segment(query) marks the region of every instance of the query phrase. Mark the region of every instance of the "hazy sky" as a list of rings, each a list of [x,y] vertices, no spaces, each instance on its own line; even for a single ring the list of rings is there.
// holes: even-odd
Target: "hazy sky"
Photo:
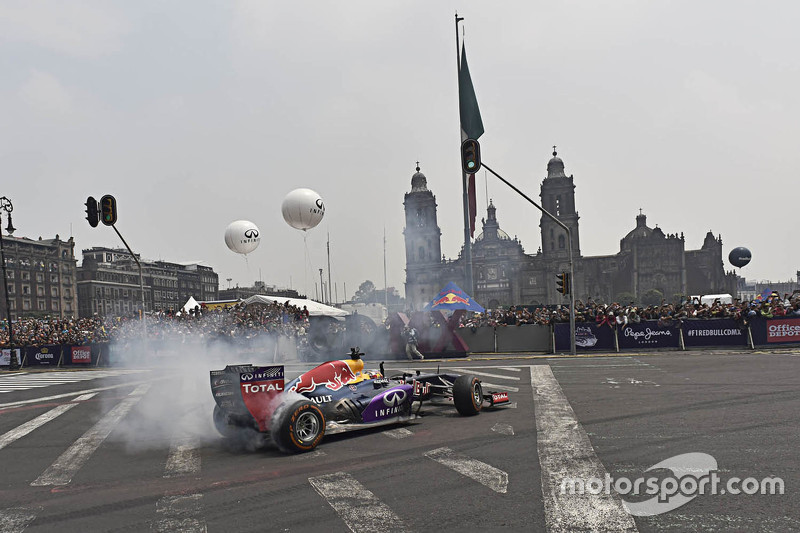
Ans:
[[[13,200],[16,236],[76,238],[76,252],[92,246],[123,246],[111,227],[90,228],[84,217],[85,197],[114,193],[119,204],[118,230],[142,257],[179,262],[201,260],[219,272],[221,288],[262,279],[268,284],[310,291],[326,261],[326,235],[330,232],[332,275],[340,300],[368,278],[383,287],[383,234],[386,229],[388,284],[404,290],[403,202],[417,159],[438,201],[443,253],[455,258],[463,241],[454,16],[463,15],[470,68],[486,131],[481,139],[483,159],[535,200],[554,144],[575,180],[583,255],[615,254],[641,207],[650,226],[685,235],[687,249],[698,249],[707,231],[722,235],[725,257],[734,246],[748,246],[754,260],[740,272],[750,280],[789,280],[800,267],[800,250],[793,231],[796,224],[800,74],[797,2],[665,1],[573,2],[403,1],[278,2],[260,1],[55,1],[5,0],[0,5],[0,194]],[[533,254],[540,246],[537,211],[490,175],[487,187],[502,228]],[[314,188],[325,200],[327,213],[321,225],[307,233],[307,260],[303,234],[284,223],[279,205],[286,194],[296,187]],[[256,222],[263,236],[260,247],[246,259],[226,249],[224,227],[239,218]],[[486,214],[485,180],[478,180],[479,219]]]

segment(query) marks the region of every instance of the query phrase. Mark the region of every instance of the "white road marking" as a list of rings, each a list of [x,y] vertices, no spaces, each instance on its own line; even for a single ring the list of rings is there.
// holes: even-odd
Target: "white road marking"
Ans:
[[[68,411],[77,405],[77,403],[89,399],[97,393],[92,393],[83,395],[74,399],[71,403],[58,406],[35,418],[0,436],[0,449],[27,435],[38,428]]]
[[[36,517],[36,511],[29,508],[8,508],[10,509],[0,510],[0,532],[7,533],[22,533],[27,527]]]
[[[451,370],[462,372],[479,376],[502,379],[514,380],[519,381],[520,377],[488,373],[477,371],[471,369],[461,368],[452,368]]]
[[[102,378],[109,377],[114,377],[139,372],[145,372],[148,370],[121,370],[82,370],[70,372],[29,373],[0,376],[0,393],[46,387],[50,386]]]
[[[64,398],[88,393],[99,392],[125,387],[129,387],[150,382],[148,381],[137,381],[133,382],[120,384],[104,387],[71,392],[62,394],[32,399],[0,404],[0,410],[7,408],[17,407],[30,404],[47,402]]]
[[[82,436],[76,441],[38,478],[32,482],[31,486],[67,485],[78,471],[108,436],[115,426],[143,396],[150,387],[148,383],[139,386],[109,412]]]
[[[530,368],[534,402],[538,449],[542,474],[542,490],[544,502],[546,526],[547,532],[589,531],[610,532],[625,531],[632,532],[637,531],[635,523],[624,507],[618,496],[562,493],[561,486],[566,477],[588,481],[592,478],[605,479],[607,471],[595,453],[588,436],[581,425],[549,366],[545,365],[535,365]]]
[[[511,386],[491,383],[481,381],[481,384],[484,390],[496,390],[514,392],[518,392],[520,388]]]
[[[180,494],[162,497],[156,504],[156,512],[163,517],[154,523],[151,529],[158,532],[205,533],[207,529],[206,523],[201,519],[197,518],[201,511],[201,502],[202,494],[192,494],[184,495]]]
[[[405,526],[400,518],[385,504],[349,474],[344,472],[338,472],[331,474],[309,478],[309,482],[312,486],[338,514],[353,533],[380,532],[401,532],[406,531]]]
[[[497,369],[516,372],[521,372],[522,368],[516,367],[496,367]]]
[[[396,429],[389,430],[381,432],[386,436],[396,439],[400,439],[414,435],[413,432],[405,428],[398,428]]]
[[[512,425],[500,423],[496,423],[491,429],[493,431],[504,435],[508,435],[512,436],[515,435],[514,430]]]
[[[503,494],[507,492],[508,476],[506,472],[480,461],[455,452],[451,448],[443,447],[424,453],[425,456],[445,466],[488,487],[494,491]]]

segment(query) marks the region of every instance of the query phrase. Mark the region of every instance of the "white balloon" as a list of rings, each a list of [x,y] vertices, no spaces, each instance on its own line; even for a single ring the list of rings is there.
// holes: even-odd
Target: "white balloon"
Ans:
[[[325,209],[323,201],[319,194],[310,189],[304,188],[300,188],[292,191],[284,198],[282,205],[282,213],[286,222],[295,229],[306,230],[313,228],[319,224],[325,213]]]
[[[225,242],[229,249],[240,254],[247,254],[255,250],[261,241],[259,229],[254,223],[244,220],[237,220],[228,225],[225,232]]]

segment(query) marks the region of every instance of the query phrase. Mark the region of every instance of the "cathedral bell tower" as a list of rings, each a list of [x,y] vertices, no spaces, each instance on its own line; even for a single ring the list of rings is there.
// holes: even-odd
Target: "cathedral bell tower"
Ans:
[[[572,174],[568,178],[564,171],[564,163],[558,156],[554,146],[553,156],[547,166],[547,176],[542,182],[540,195],[542,207],[554,216],[570,229],[574,258],[580,257],[578,215],[575,209],[575,187]],[[546,259],[564,260],[568,258],[567,234],[559,225],[543,214],[540,221],[542,252]]]
[[[406,251],[406,300],[413,309],[419,310],[433,298],[439,291],[438,267],[441,263],[441,232],[437,220],[437,206],[435,197],[427,187],[427,180],[417,163],[416,172],[412,177],[411,183],[412,189],[404,196],[405,224],[404,235]]]

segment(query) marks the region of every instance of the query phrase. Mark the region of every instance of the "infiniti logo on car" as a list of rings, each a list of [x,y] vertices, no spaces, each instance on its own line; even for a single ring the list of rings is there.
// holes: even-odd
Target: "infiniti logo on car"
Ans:
[[[241,380],[244,381],[249,381],[253,379],[253,377],[254,377],[252,373],[244,373],[242,374],[241,375]]]
[[[406,392],[401,389],[395,389],[389,391],[384,395],[383,400],[384,404],[389,407],[397,406],[401,404],[405,401],[406,397]]]

